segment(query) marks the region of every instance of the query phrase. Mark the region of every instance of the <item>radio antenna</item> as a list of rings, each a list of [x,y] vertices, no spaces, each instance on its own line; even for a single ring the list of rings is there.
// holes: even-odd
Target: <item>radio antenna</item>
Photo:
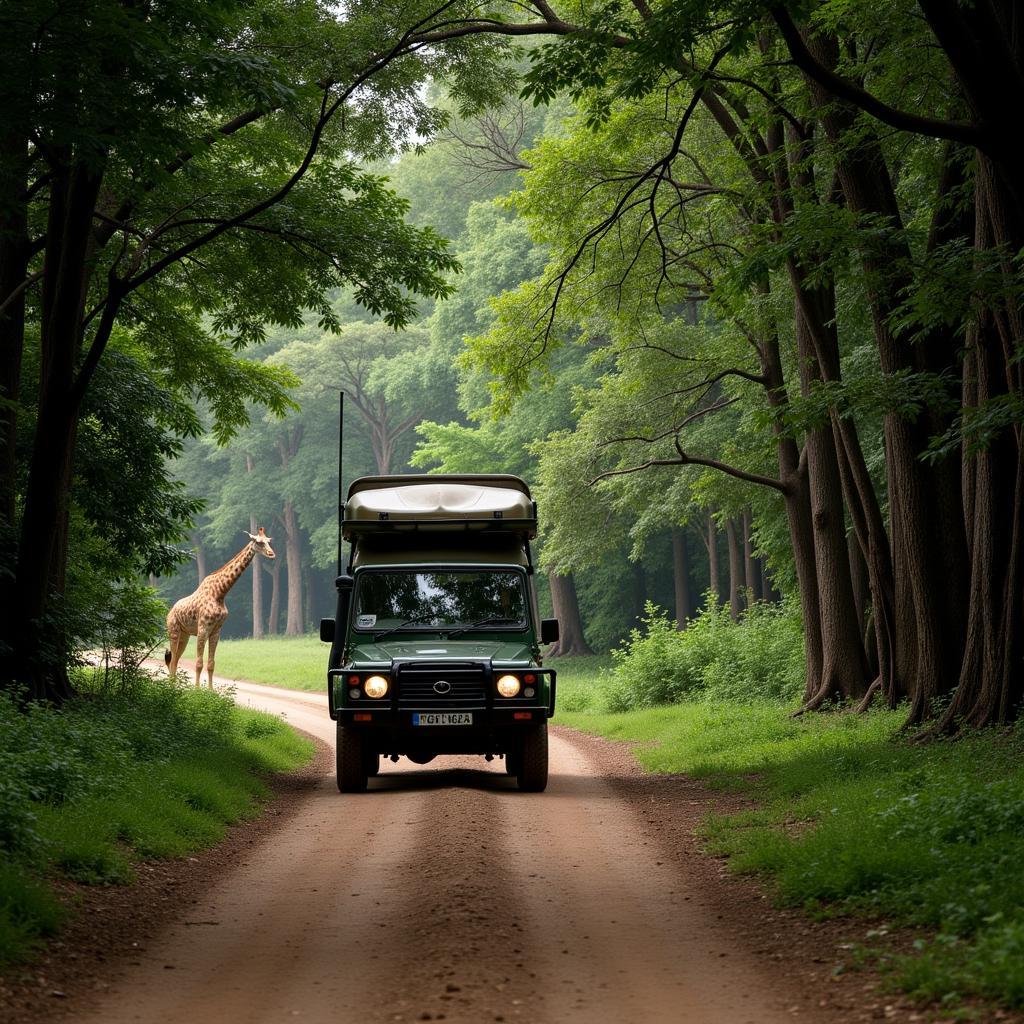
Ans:
[[[344,403],[345,395],[344,391],[339,391],[338,459],[338,498],[337,521],[337,569],[336,576],[341,576],[342,523],[344,507],[343,496],[343,451],[344,429]]]

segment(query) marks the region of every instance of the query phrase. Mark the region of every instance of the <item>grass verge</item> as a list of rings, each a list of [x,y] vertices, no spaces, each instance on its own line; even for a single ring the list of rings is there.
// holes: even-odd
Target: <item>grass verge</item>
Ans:
[[[50,890],[49,879],[62,876],[87,884],[129,883],[139,860],[182,856],[219,842],[228,825],[257,815],[269,792],[263,776],[297,767],[312,758],[313,746],[275,717],[235,706],[225,695],[140,678],[120,692],[93,691],[85,679],[82,696],[59,709],[37,707],[21,710],[6,696],[0,698],[0,964],[22,960],[47,936],[59,930],[64,911]]]
[[[326,688],[326,675],[329,645],[322,643],[317,636],[311,634],[297,637],[270,637],[257,640],[243,639],[221,641],[217,649],[216,670],[218,675],[228,679],[248,681],[308,692],[324,692]],[[186,652],[186,663],[191,652]]]
[[[616,683],[607,672],[565,672],[559,721],[590,733],[637,744],[636,756],[648,771],[688,773],[718,787],[741,788],[758,798],[756,811],[708,819],[705,838],[714,852],[728,853],[734,870],[768,877],[780,903],[828,914],[860,914],[928,929],[914,953],[889,963],[895,983],[913,995],[954,1007],[973,996],[1019,1008],[1024,1006],[1024,830],[1024,730],[969,734],[957,740],[914,743],[900,732],[905,713],[880,711],[865,715],[817,714],[792,719],[785,704],[704,698],[670,706],[611,714],[605,710]]]

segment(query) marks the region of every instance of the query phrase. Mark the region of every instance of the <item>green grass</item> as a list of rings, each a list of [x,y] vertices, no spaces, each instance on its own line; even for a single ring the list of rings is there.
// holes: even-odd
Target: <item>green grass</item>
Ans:
[[[786,704],[713,699],[622,713],[607,713],[605,693],[616,684],[606,673],[567,673],[560,723],[634,745],[638,761],[650,771],[688,773],[714,786],[749,791],[758,799],[756,811],[708,819],[704,833],[712,851],[729,854],[733,869],[766,877],[781,904],[803,907],[815,913],[864,915],[927,929],[915,955],[890,963],[897,984],[916,996],[952,1005],[976,995],[1018,1008],[1024,1006],[1024,794],[1024,729],[968,735],[958,740],[915,743],[901,732],[903,712],[876,711],[866,715],[818,714],[792,719]]]
[[[61,709],[33,708],[27,714],[0,696],[0,963],[22,960],[59,927],[66,911],[52,893],[48,880],[63,876],[89,885],[130,883],[139,860],[184,856],[220,841],[228,825],[256,816],[268,795],[266,774],[293,769],[312,757],[312,745],[275,717],[233,706],[227,697],[140,680],[130,693],[90,693]]]
[[[216,674],[232,680],[242,680],[309,692],[322,692],[326,690],[326,675],[329,645],[321,642],[318,636],[310,634],[298,637],[270,637],[258,640],[248,639],[221,641],[216,652]],[[185,662],[190,654],[186,653]]]

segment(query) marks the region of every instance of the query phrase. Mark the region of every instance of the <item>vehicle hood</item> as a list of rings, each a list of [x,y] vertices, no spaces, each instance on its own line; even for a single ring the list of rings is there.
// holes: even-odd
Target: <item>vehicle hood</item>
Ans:
[[[471,659],[488,660],[502,664],[517,663],[528,666],[532,660],[530,648],[521,639],[505,640],[458,639],[447,641],[426,638],[418,640],[387,638],[378,643],[368,641],[354,646],[350,653],[350,662],[354,668],[362,663],[374,663],[389,662],[394,659],[436,660],[443,661]]]

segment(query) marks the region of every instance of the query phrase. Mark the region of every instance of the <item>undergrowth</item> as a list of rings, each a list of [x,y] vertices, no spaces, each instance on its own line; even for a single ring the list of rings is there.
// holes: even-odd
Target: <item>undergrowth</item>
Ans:
[[[804,666],[802,630],[799,609],[791,604],[755,603],[734,622],[727,609],[712,603],[691,620],[686,631],[678,631],[673,619],[649,602],[639,628],[633,629],[620,648],[611,652],[612,666],[604,671],[600,686],[566,686],[561,704],[568,711],[593,710],[623,712],[694,700],[795,700],[802,694]]]
[[[116,884],[130,881],[138,859],[181,856],[218,842],[228,824],[254,816],[268,793],[262,774],[294,768],[309,758],[311,746],[275,717],[235,707],[229,697],[204,689],[185,688],[137,675],[128,686],[121,675],[116,691],[94,686],[90,677],[81,678],[81,695],[58,709],[47,706],[20,707],[9,695],[0,694],[0,963],[21,959],[58,928],[64,912],[47,883],[51,877],[62,876],[88,884]]]

